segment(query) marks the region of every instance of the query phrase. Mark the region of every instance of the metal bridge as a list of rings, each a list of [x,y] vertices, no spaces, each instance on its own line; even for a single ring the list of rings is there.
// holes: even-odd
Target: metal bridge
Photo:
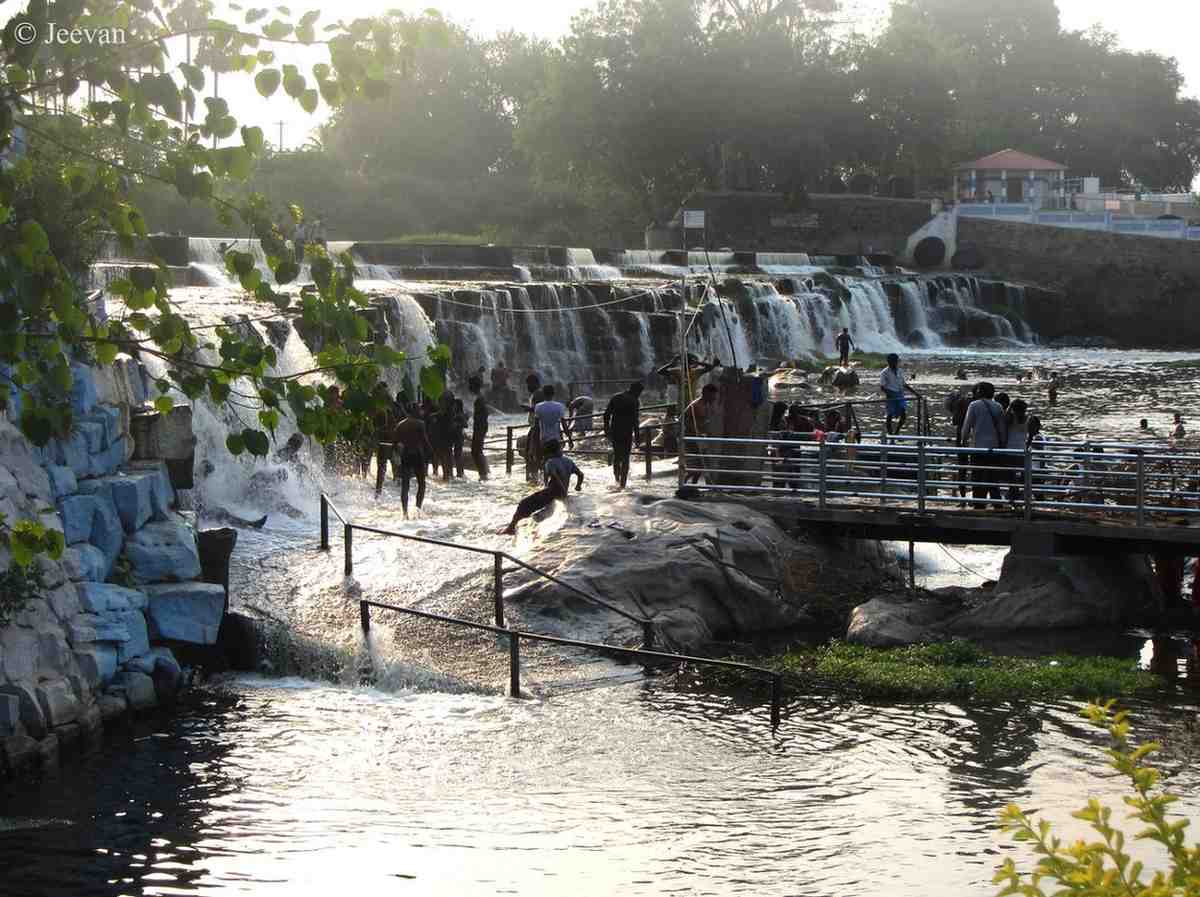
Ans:
[[[837,536],[951,544],[1008,544],[1028,553],[1102,554],[1115,551],[1176,555],[1200,555],[1200,453],[1163,445],[1053,441],[1039,442],[1026,450],[980,450],[958,447],[949,438],[929,436],[880,436],[877,442],[845,442],[838,433],[819,441],[810,434],[774,433],[764,438],[686,437],[679,489],[681,499],[739,501],[787,523],[819,525]]]

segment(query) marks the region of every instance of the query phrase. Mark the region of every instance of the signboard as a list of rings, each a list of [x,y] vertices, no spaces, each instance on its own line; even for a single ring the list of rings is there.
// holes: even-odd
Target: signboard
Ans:
[[[683,227],[686,229],[693,229],[702,230],[706,228],[705,219],[705,210],[683,210]]]

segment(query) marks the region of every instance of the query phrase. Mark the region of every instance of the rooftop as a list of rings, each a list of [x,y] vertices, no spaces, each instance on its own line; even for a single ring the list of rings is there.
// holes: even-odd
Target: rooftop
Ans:
[[[1026,170],[1067,171],[1067,166],[1013,149],[1005,149],[971,162],[962,163],[956,167],[960,170]]]

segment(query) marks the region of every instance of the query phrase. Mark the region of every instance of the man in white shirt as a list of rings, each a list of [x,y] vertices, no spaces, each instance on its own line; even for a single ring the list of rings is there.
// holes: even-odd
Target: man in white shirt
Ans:
[[[989,450],[1006,447],[1007,441],[1007,428],[1004,408],[994,400],[995,390],[991,383],[980,382],[974,392],[978,396],[969,406],[962,426],[962,442],[976,450],[971,456],[972,470],[972,494],[974,499],[983,501],[975,506],[985,508],[989,497],[1000,507],[1001,493],[999,484],[1003,478],[1003,458],[988,454]]]
[[[880,390],[886,395],[886,413],[885,430],[888,435],[898,434],[906,422],[906,391],[919,395],[908,384],[904,374],[899,367],[899,357],[895,352],[887,355],[887,366],[880,373]],[[893,419],[897,419],[893,430]]]
[[[541,445],[546,445],[551,442],[558,443],[565,439],[568,446],[572,446],[570,434],[562,426],[563,420],[567,413],[566,407],[560,402],[554,400],[555,391],[553,385],[545,385],[542,390],[543,400],[534,406],[534,416],[539,425]]]

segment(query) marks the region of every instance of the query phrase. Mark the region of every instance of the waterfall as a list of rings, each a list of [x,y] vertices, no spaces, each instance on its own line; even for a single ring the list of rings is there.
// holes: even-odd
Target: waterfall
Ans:
[[[906,340],[910,345],[929,348],[942,345],[942,338],[931,328],[926,308],[928,293],[917,284],[912,282],[903,282],[898,285],[903,304],[905,319]]]

